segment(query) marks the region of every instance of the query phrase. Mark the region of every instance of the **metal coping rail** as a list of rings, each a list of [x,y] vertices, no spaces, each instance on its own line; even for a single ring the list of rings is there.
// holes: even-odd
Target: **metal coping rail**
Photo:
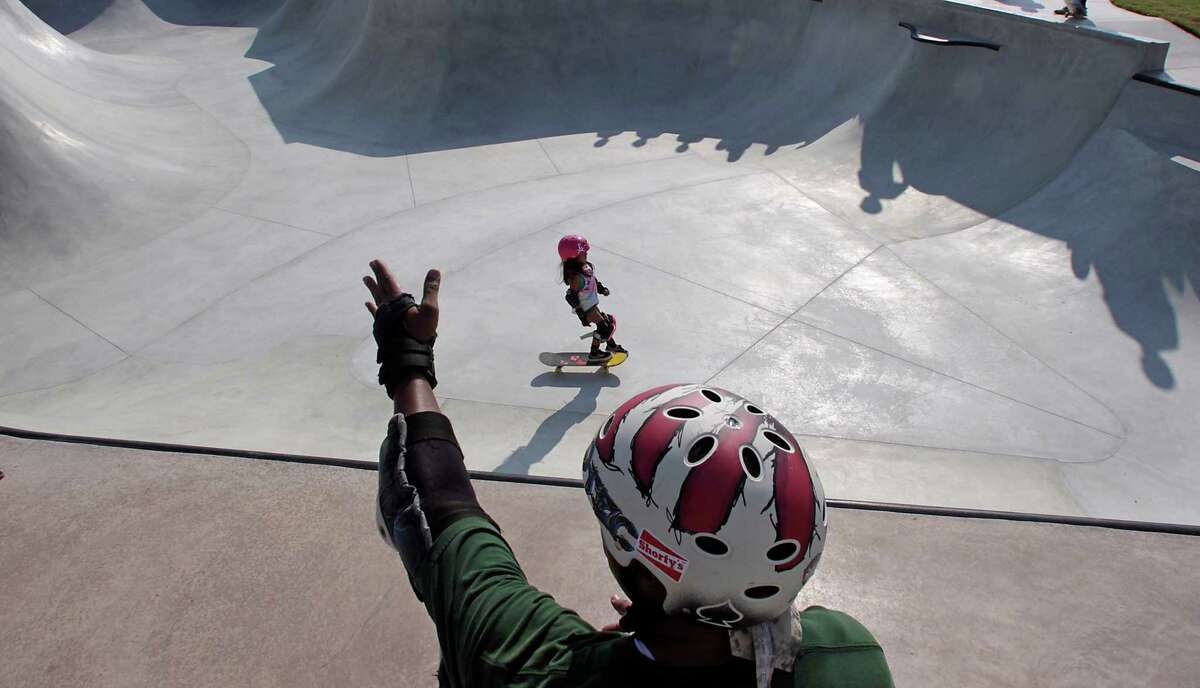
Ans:
[[[826,503],[830,508],[945,517],[1042,523],[1191,536],[1200,536],[1200,525],[1161,523],[1091,517],[1072,516],[868,501],[829,499]],[[61,434],[0,426],[0,435],[25,439],[171,453],[206,455],[336,467],[373,471],[378,470],[376,461],[169,443]],[[581,479],[468,471],[473,480],[580,489],[584,486]]]
[[[977,39],[960,37],[954,38],[938,36],[922,32],[912,23],[902,21],[897,24],[908,30],[912,40],[919,42],[942,47],[960,46],[965,47],[977,47],[995,51],[999,51],[1002,45]]]
[[[911,40],[931,45],[942,47],[962,46],[967,47],[978,47],[998,51],[1002,48],[1002,45],[978,39],[958,37],[956,38],[939,36],[923,32],[916,26],[909,22],[901,21],[897,25],[909,31]],[[1200,87],[1184,84],[1173,80],[1161,72],[1139,72],[1130,77],[1134,80],[1193,96],[1200,96]]]
[[[1192,86],[1173,81],[1169,79],[1158,76],[1154,73],[1140,72],[1132,76],[1133,80],[1168,89],[1193,96],[1200,96],[1200,87]]]

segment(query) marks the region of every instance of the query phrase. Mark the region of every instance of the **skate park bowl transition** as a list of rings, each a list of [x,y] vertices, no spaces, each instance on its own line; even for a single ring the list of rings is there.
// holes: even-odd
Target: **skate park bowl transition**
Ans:
[[[771,410],[798,436],[832,498],[1191,524],[1200,523],[1200,355],[1200,98],[1134,78],[1162,68],[1165,44],[934,0],[493,2],[433,1],[0,0],[0,425],[27,431],[373,461],[390,408],[375,380],[374,347],[360,279],[370,258],[384,258],[411,291],[431,265],[444,271],[437,391],[474,471],[578,479],[580,458],[603,417],[634,392],[667,382],[698,381],[733,390]],[[558,238],[584,233],[631,359],[609,372],[552,372],[536,355],[585,347],[556,275]]]

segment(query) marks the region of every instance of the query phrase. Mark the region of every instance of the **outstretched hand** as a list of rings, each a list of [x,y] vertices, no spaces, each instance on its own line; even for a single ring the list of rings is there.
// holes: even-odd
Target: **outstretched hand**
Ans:
[[[436,269],[430,269],[425,276],[422,295],[419,305],[412,307],[405,316],[405,326],[412,337],[424,342],[430,341],[437,333],[439,314],[438,296],[441,282],[441,272]],[[403,292],[382,260],[376,259],[369,263],[375,277],[365,275],[362,280],[370,292],[373,300],[365,302],[366,308],[374,318],[380,306],[399,298]]]

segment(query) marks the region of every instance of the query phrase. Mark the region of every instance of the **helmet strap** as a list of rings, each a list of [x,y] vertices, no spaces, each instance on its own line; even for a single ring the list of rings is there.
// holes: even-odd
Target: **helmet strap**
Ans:
[[[778,669],[790,673],[802,644],[802,628],[800,618],[800,610],[794,603],[786,611],[774,619],[759,623],[747,628],[731,630],[729,634],[731,653],[735,656],[755,662],[757,688],[769,688],[774,670]]]

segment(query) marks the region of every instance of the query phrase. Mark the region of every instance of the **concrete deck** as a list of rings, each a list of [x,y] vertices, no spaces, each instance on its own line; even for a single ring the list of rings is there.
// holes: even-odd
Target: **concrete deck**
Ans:
[[[580,454],[603,416],[634,391],[670,381],[704,381],[736,390],[778,414],[804,442],[832,497],[1200,524],[1200,355],[1200,242],[1200,99],[1130,81],[1164,46],[1033,17],[929,0],[790,2],[665,2],[547,3],[365,2],[109,0],[69,3],[28,0],[58,31],[16,0],[0,0],[0,351],[0,424],[52,432],[372,459],[381,404],[360,277],[370,257],[387,258],[410,285],[433,263],[445,271],[438,389],[475,469],[577,477]],[[607,376],[554,374],[537,363],[537,352],[581,346],[554,276],[558,236],[585,232],[632,358]],[[1001,51],[913,42],[900,20],[934,33],[995,41]]]
[[[398,558],[377,538],[372,513],[376,476],[374,471],[0,439],[0,620],[0,684],[25,688],[71,686],[432,686],[437,655],[432,626],[410,593]],[[803,601],[846,610],[867,624],[882,642],[899,686],[1190,686],[1200,674],[1200,602],[1193,573],[1200,567],[1200,538],[1065,526],[835,510],[830,513],[830,534],[820,569],[803,594]],[[479,482],[480,499],[503,527],[531,581],[597,624],[611,620],[607,597],[616,590],[603,560],[595,523],[581,490]]]

